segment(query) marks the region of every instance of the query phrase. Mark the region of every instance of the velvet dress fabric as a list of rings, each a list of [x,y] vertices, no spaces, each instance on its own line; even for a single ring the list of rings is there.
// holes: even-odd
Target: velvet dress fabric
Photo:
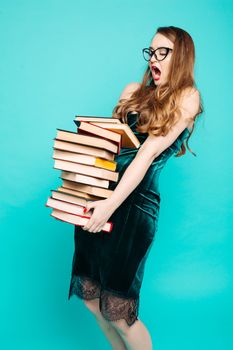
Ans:
[[[84,230],[79,226],[75,226],[74,235],[74,252],[72,264],[68,301],[72,295],[88,300],[99,298],[99,305],[101,313],[106,320],[115,321],[124,318],[128,325],[132,326],[139,316],[139,309],[140,291],[143,279],[146,260],[154,241],[158,226],[160,204],[159,177],[161,171],[170,157],[179,150],[184,139],[188,137],[189,131],[187,127],[171,145],[154,160],[148,169],[143,179],[140,183],[114,212],[108,220],[113,222],[113,228],[110,233],[102,232],[92,233]],[[117,164],[116,170],[119,174],[119,179],[117,183],[110,181],[109,189],[114,190],[129,165],[137,154],[138,149],[122,148],[119,154],[114,157]],[[134,113],[128,113],[128,124],[140,142],[140,148],[147,137],[147,133],[142,134],[136,131],[137,118],[138,114]]]

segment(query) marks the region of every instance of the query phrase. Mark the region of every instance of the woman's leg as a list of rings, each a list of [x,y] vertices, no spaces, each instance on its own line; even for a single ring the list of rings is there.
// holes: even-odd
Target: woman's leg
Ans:
[[[99,326],[102,330],[109,341],[111,345],[113,350],[127,350],[127,348],[122,338],[115,327],[112,326],[111,323],[104,319],[99,309],[99,298],[95,298],[97,299],[88,300],[84,300],[84,303],[87,307],[94,315],[96,318],[97,322]]]
[[[145,326],[139,319],[135,321],[133,325],[129,326],[128,325],[124,319],[120,319],[122,320],[114,321],[110,321],[110,322],[123,339],[126,345],[127,350],[152,350],[152,340],[150,335],[149,332]]]

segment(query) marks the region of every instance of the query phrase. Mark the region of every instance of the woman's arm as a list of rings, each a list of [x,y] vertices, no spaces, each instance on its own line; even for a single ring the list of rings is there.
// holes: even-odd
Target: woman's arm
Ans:
[[[137,153],[136,157],[134,159],[127,168],[118,184],[111,195],[108,199],[111,203],[112,206],[116,209],[130,194],[138,185],[141,182],[154,159],[157,157],[174,142],[181,133],[188,125],[190,118],[197,114],[199,107],[199,94],[197,90],[194,93],[184,96],[181,102],[181,118],[177,124],[172,128],[166,136],[154,136],[153,134],[149,134],[149,135]]]
[[[111,196],[104,200],[88,202],[86,206],[88,212],[92,207],[94,211],[87,223],[82,229],[87,230],[90,232],[97,232],[101,230],[112,214],[131,193],[143,179],[150,165],[156,157],[173,143],[180,134],[188,125],[190,118],[193,118],[199,112],[199,94],[195,92],[190,96],[186,96],[183,101],[181,108],[182,116],[179,121],[166,136],[155,136],[149,133],[149,135],[138,151],[136,156],[125,171],[121,179],[112,193]],[[128,95],[130,89],[135,89],[135,85],[128,84],[130,85],[125,90]]]

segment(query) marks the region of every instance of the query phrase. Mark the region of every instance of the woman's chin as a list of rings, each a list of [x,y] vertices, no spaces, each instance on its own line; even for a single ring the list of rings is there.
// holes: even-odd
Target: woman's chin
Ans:
[[[167,80],[160,77],[158,80],[154,79],[153,78],[154,84],[154,85],[158,86],[159,85],[160,86],[166,83],[167,81]]]
[[[160,76],[156,78],[155,79],[154,74],[152,74],[152,79],[154,83],[154,85],[158,86],[159,85],[163,84],[164,83],[163,79],[164,80],[162,76],[160,74]]]
[[[157,80],[153,79],[155,85],[157,86],[161,84],[160,78],[159,80]]]

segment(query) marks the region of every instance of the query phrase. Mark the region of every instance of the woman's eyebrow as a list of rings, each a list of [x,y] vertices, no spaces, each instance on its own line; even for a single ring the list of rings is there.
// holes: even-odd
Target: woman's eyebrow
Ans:
[[[157,49],[155,49],[151,46],[149,46],[149,49],[155,50],[164,48],[164,46],[158,46]]]
[[[154,48],[150,46],[149,48],[153,50],[155,50],[159,48],[163,48],[163,46],[160,46],[155,49]]]

